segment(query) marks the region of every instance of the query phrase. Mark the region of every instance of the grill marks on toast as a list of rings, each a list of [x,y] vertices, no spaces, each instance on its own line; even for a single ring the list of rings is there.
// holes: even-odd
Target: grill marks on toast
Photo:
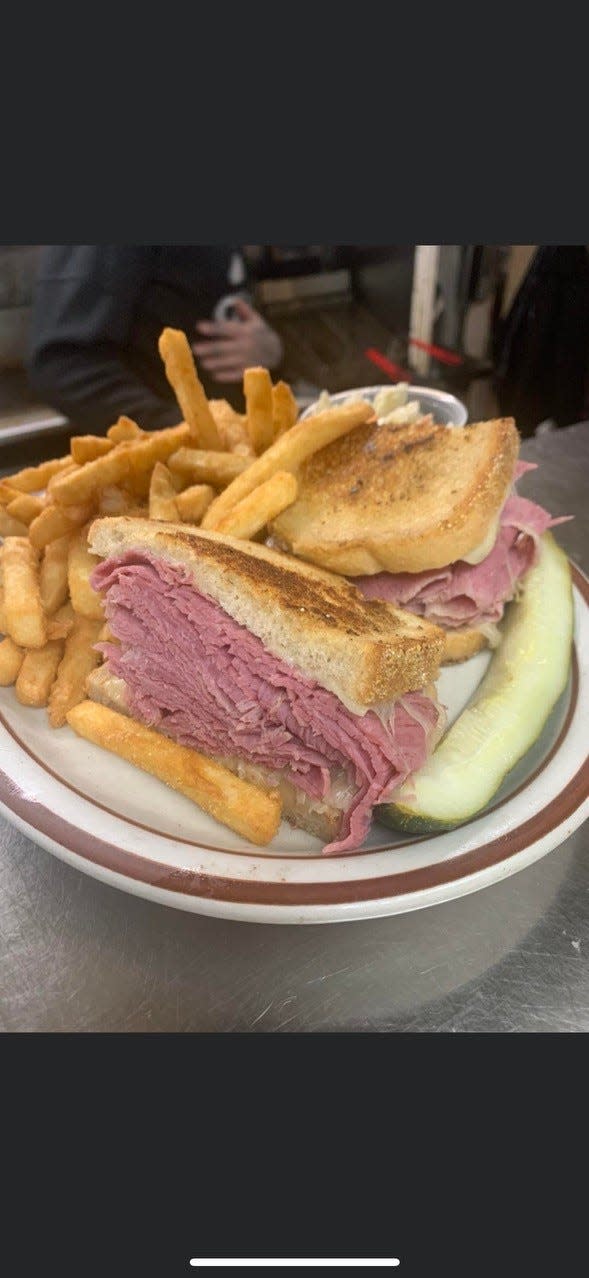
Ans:
[[[444,646],[443,632],[426,620],[381,601],[368,601],[347,581],[262,545],[182,525],[164,525],[148,520],[123,516],[96,520],[88,533],[93,552],[106,558],[128,552],[153,554],[185,568],[196,589],[209,596],[234,619],[258,636],[270,653],[295,665],[303,674],[329,689],[356,713],[363,713],[365,708],[418,689],[436,678]]]
[[[436,434],[442,429],[427,419],[404,428],[372,425],[360,427],[354,432],[317,453],[301,468],[300,483],[306,492],[324,492],[327,485],[327,499],[329,504],[355,497],[355,504],[360,507],[368,502],[377,504],[397,498],[398,482],[394,476],[401,459],[411,456],[411,464],[423,471],[423,460],[427,451],[435,447]],[[419,474],[415,473],[415,480],[419,483]]]
[[[273,522],[271,532],[279,544],[304,559],[352,576],[384,570],[415,572],[453,562],[480,544],[507,496],[519,450],[519,438],[513,418],[471,424],[462,428],[448,428],[424,419],[406,427],[364,426],[316,454],[300,470],[298,500]]]
[[[256,589],[263,592],[269,605],[274,601],[282,608],[292,612],[305,613],[329,627],[333,627],[351,636],[384,635],[406,629],[406,614],[398,615],[383,601],[370,601],[369,611],[354,587],[342,580],[333,585],[327,576],[304,575],[283,556],[278,563],[265,558],[254,558],[236,546],[216,541],[212,544],[196,534],[174,533],[170,539],[165,532],[160,535],[161,543],[181,541],[197,551],[202,560],[208,559],[243,578],[251,578]]]

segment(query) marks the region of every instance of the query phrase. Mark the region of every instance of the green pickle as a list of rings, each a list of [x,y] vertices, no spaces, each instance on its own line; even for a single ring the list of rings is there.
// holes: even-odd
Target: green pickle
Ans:
[[[541,539],[539,560],[526,577],[522,598],[510,604],[503,627],[503,637],[473,698],[442,739],[425,766],[395,793],[395,802],[375,808],[374,815],[381,823],[407,833],[440,832],[470,820],[490,802],[507,774],[536,741],[567,683],[570,667],[573,630],[573,603],[570,567],[566,556],[548,532]]]

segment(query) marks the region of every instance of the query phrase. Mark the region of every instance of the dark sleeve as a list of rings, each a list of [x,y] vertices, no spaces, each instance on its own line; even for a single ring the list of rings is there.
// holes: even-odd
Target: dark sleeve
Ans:
[[[43,247],[34,295],[27,371],[31,387],[41,399],[62,413],[83,431],[104,431],[123,413],[148,429],[178,424],[178,406],[161,398],[135,374],[122,358],[143,286],[150,273],[152,249],[148,246],[75,245]]]

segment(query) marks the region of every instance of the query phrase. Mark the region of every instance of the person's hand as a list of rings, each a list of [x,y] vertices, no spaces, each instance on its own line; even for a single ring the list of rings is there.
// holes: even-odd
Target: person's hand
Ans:
[[[198,332],[206,336],[207,340],[193,344],[192,349],[205,370],[220,382],[239,382],[246,368],[259,365],[271,369],[280,362],[283,352],[281,339],[262,317],[243,300],[239,298],[235,302],[235,311],[238,318],[221,322],[201,321],[196,325]]]

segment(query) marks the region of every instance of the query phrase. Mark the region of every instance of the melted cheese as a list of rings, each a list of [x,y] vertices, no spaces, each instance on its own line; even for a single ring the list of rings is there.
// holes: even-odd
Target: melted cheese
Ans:
[[[467,554],[462,555],[461,558],[470,565],[477,565],[491,553],[498,535],[500,520],[499,514],[492,522],[485,538],[480,544]]]

